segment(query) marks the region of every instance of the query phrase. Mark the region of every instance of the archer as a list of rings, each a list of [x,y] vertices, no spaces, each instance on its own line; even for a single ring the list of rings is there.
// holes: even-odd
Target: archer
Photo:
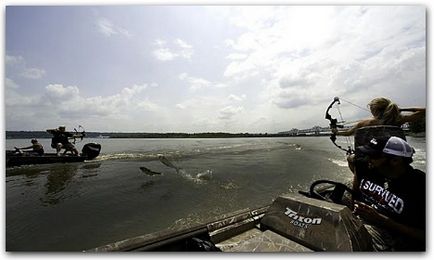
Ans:
[[[390,100],[386,98],[376,98],[369,102],[368,106],[373,117],[371,118],[359,121],[358,123],[348,130],[338,131],[337,128],[332,128],[332,132],[336,135],[347,136],[353,135],[357,129],[367,126],[384,125],[389,125],[401,127],[405,123],[409,123],[417,121],[423,119],[426,113],[426,108],[400,108],[394,103]],[[403,112],[412,112],[411,114],[407,115],[400,114]]]
[[[61,155],[60,154],[61,149],[65,149],[64,155],[69,151],[73,153],[74,155],[78,156],[79,154],[78,150],[75,148],[74,144],[69,141],[69,139],[82,138],[84,137],[84,133],[77,133],[65,132],[66,129],[64,125],[60,126],[56,129],[48,129],[47,132],[52,134],[53,135],[52,140],[51,147],[56,149],[57,156]]]

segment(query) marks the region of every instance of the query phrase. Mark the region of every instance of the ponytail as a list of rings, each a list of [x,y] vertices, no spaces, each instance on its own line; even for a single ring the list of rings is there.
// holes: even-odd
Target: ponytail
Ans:
[[[376,119],[380,120],[382,124],[399,126],[400,122],[400,117],[401,117],[399,109],[399,107],[394,103],[390,100],[386,98],[374,98],[368,105],[370,109],[372,114]]]
[[[391,102],[386,108],[384,111],[382,119],[384,124],[389,125],[398,125],[400,121],[400,113],[399,108],[396,104]]]

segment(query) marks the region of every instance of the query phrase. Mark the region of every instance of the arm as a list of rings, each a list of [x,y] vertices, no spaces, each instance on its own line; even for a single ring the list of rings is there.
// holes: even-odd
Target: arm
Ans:
[[[414,112],[409,115],[401,115],[401,122],[399,123],[403,124],[407,122],[414,122],[420,120],[424,118],[426,114],[426,109],[424,108],[403,108],[399,110],[402,112]]]
[[[360,121],[352,127],[350,129],[346,130],[339,131],[335,130],[332,132],[335,133],[336,135],[343,136],[350,136],[354,134],[356,130],[362,127],[370,125],[371,121],[372,120],[366,119],[368,120],[364,120]]]
[[[85,136],[85,134],[83,133],[77,133],[67,132],[68,139],[70,139],[81,138]]]
[[[355,202],[354,209],[353,213],[374,224],[378,226],[394,232],[397,232],[403,235],[419,240],[424,241],[425,237],[424,231],[419,229],[407,226],[395,221],[392,219],[380,213],[376,210],[370,206],[361,202]]]
[[[417,112],[421,111],[425,112],[426,110],[426,108],[400,108],[399,111],[402,112]]]
[[[23,150],[26,149],[30,149],[34,147],[32,146],[28,146],[30,147],[17,148],[19,147],[15,147],[13,148]]]
[[[54,135],[57,131],[57,129],[47,129],[46,132],[47,132]]]
[[[353,174],[355,174],[355,154],[351,154],[347,156],[347,159],[348,165]]]

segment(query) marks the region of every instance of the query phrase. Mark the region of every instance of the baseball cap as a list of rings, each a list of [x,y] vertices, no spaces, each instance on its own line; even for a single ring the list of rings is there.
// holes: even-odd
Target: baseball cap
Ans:
[[[415,151],[406,141],[401,138],[393,136],[389,138],[372,138],[369,143],[363,146],[357,147],[357,151],[358,150],[365,154],[370,155],[380,155],[381,153],[403,157],[411,158]]]

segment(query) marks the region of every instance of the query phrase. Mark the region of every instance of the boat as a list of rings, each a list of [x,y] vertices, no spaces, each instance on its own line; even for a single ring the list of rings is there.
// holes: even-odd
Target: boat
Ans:
[[[345,184],[329,180],[317,180],[311,184],[309,191],[300,191],[278,196],[271,204],[252,209],[247,209],[219,216],[207,223],[191,226],[187,226],[177,230],[168,229],[115,242],[83,251],[85,252],[140,251],[207,251],[232,252],[306,252],[325,251],[338,252],[373,251],[372,239],[362,220],[352,214],[351,184]],[[389,136],[393,135],[405,138],[401,128],[396,127],[380,126],[362,128],[357,131],[355,137],[356,146],[366,144],[374,136]]]
[[[217,220],[201,225],[190,227],[175,231],[169,229],[127,239],[84,251],[86,252],[139,251],[202,251],[239,252],[303,252],[326,251],[372,251],[370,235],[360,220],[354,216],[348,207],[334,202],[318,199],[315,194],[319,194],[328,200],[339,197],[343,190],[341,184],[336,184],[334,188],[328,187],[325,192],[303,193],[297,193],[281,195],[270,205],[249,210],[249,209],[221,216]],[[311,191],[324,184],[328,185],[333,183],[326,180],[318,180],[311,187]]]
[[[6,167],[11,167],[24,165],[41,164],[64,163],[78,162],[82,162],[86,160],[91,160],[97,157],[101,150],[101,145],[96,143],[88,143],[83,146],[81,153],[77,156],[72,154],[66,154],[59,156],[55,153],[46,153],[42,155],[36,155],[20,154],[15,151],[9,150],[6,151]]]

